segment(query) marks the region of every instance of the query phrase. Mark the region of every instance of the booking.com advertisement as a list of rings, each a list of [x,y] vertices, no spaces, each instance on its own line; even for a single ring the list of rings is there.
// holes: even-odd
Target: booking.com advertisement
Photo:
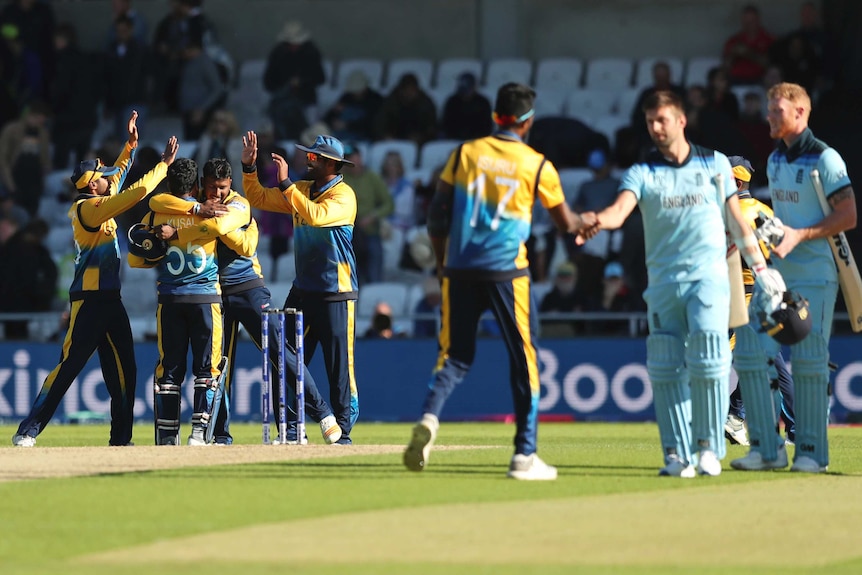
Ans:
[[[570,339],[541,341],[538,351],[542,392],[539,408],[545,418],[580,421],[653,421],[652,394],[645,366],[645,339]],[[355,361],[360,403],[360,421],[411,421],[418,418],[436,356],[436,342],[429,340],[357,340]],[[508,357],[501,340],[480,339],[473,368],[448,401],[442,418],[449,420],[505,420],[512,412]],[[41,385],[58,360],[61,347],[57,344],[1,343],[0,348],[0,420],[9,423],[25,418]],[[862,360],[857,337],[835,337],[830,344],[831,361],[839,367],[830,375],[833,387],[831,418],[834,423],[857,422],[862,414]],[[232,418],[236,421],[261,421],[261,353],[248,341],[239,343],[232,394]],[[109,413],[109,400],[98,360],[94,355],[69,388],[52,422],[76,420],[83,414],[96,415]],[[136,344],[138,372],[135,412],[138,419],[152,420],[152,368],[158,359],[155,343]],[[328,398],[328,383],[319,351],[309,367],[324,396]],[[189,422],[193,385],[190,373],[182,386],[184,425]]]

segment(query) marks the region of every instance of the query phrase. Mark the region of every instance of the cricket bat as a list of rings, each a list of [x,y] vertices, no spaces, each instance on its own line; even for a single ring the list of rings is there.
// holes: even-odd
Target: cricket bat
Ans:
[[[844,232],[840,232],[829,238],[829,243],[837,268],[840,288],[842,292],[848,312],[852,330],[856,332],[862,331],[862,280],[855,260]],[[825,216],[831,213],[832,209],[826,197],[818,170],[814,169],[810,174],[812,183]]]
[[[748,307],[745,296],[745,291],[742,273],[742,264],[741,255],[737,249],[733,249],[727,257],[727,262],[730,286],[730,308],[729,327],[734,328],[749,324]]]

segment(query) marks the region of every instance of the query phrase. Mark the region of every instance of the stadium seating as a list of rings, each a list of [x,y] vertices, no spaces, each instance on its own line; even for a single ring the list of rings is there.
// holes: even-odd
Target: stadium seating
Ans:
[[[382,84],[383,76],[383,61],[376,59],[365,58],[363,59],[346,59],[341,61],[338,65],[335,74],[335,81],[333,85],[339,92],[343,91],[345,87],[347,78],[355,70],[360,70],[364,72],[369,81],[369,86],[375,89],[379,90]]]
[[[366,166],[370,169],[379,173],[381,169],[384,157],[390,151],[396,151],[400,154],[405,169],[410,169],[416,166],[418,152],[416,143],[410,140],[385,140],[372,143],[367,154],[364,157]]]
[[[621,116],[614,114],[606,115],[593,117],[589,124],[594,130],[604,135],[608,138],[611,148],[614,149],[616,134],[617,130],[630,124],[630,118],[625,116]]]
[[[402,76],[407,73],[412,73],[417,77],[420,87],[424,90],[430,89],[432,85],[433,73],[434,66],[433,61],[429,59],[414,58],[393,59],[387,64],[386,76],[386,80],[382,91],[384,95],[389,93],[395,87]]]
[[[630,87],[633,73],[633,64],[632,60],[621,58],[596,58],[588,62],[587,65],[584,87],[588,89],[601,89],[612,90],[625,89]]]
[[[450,58],[442,60],[438,63],[436,78],[435,83],[435,88],[451,94],[455,89],[458,76],[464,72],[472,72],[476,77],[478,82],[482,82],[483,62],[475,58]]]
[[[374,315],[374,309],[379,302],[386,302],[391,307],[394,317],[402,316],[408,313],[407,307],[409,288],[407,284],[399,282],[377,282],[360,286],[357,308],[357,317],[370,318]]]
[[[535,76],[535,87],[541,97],[545,90],[564,91],[569,91],[577,89],[581,86],[581,81],[583,74],[583,64],[581,60],[574,58],[549,58],[538,61]]]
[[[618,92],[614,90],[604,89],[583,89],[569,93],[565,105],[565,112],[567,116],[579,119],[590,125],[590,118],[599,116],[612,114],[618,97]]]
[[[707,82],[707,76],[710,69],[721,65],[721,58],[717,57],[696,57],[688,60],[685,77],[685,86],[690,86],[696,84],[706,86]]]
[[[440,165],[445,163],[451,153],[461,142],[457,140],[438,140],[428,142],[422,146],[419,155],[418,167],[429,171]]]
[[[671,82],[674,84],[682,85],[684,68],[683,61],[675,57],[653,57],[651,58],[642,58],[637,63],[634,86],[640,89],[650,86],[653,82],[652,69],[654,64],[658,62],[665,62],[670,67],[671,73]]]
[[[624,90],[619,92],[615,106],[615,115],[626,118],[631,118],[632,113],[642,91],[642,88],[631,88],[633,89]]]
[[[566,100],[568,93],[562,90],[552,90],[538,90],[534,105],[535,113],[537,118],[542,117],[556,117],[564,115]]]
[[[486,74],[482,85],[490,89],[495,91],[502,85],[509,82],[515,82],[527,85],[531,85],[532,73],[532,61],[521,58],[501,58],[489,60],[487,64]]]
[[[569,205],[576,199],[581,185],[585,182],[593,179],[593,175],[591,170],[587,168],[568,168],[559,170],[559,174],[564,193],[566,200]]]

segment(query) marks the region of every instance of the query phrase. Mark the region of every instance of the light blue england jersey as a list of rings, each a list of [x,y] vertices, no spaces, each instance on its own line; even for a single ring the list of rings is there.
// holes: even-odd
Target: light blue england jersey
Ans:
[[[737,192],[729,160],[721,153],[691,144],[690,156],[681,164],[669,161],[655,149],[644,162],[633,165],[623,175],[619,191],[629,190],[634,193],[643,216],[646,259],[650,287],[685,281],[696,281],[709,276],[727,278],[724,201]],[[723,176],[720,190],[716,183],[719,172]]]
[[[806,129],[789,149],[782,141],[768,158],[767,171],[774,213],[787,226],[798,229],[812,226],[823,219],[824,214],[812,182],[812,170],[817,170],[827,198],[836,192],[850,185],[845,163],[838,152],[814,137],[810,129]],[[772,262],[786,280],[794,285],[823,285],[824,281],[837,282],[837,271],[827,238],[799,243],[785,259],[773,258]]]

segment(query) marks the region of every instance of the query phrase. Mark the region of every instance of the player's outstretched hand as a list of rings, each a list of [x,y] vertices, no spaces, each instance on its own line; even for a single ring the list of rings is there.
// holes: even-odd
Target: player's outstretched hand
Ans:
[[[255,165],[257,158],[257,137],[255,131],[248,131],[242,139],[243,143],[243,149],[241,159],[242,165],[249,166]]]
[[[175,228],[168,224],[160,224],[153,227],[153,232],[156,236],[158,238],[162,240],[170,240],[174,238],[177,232],[176,228]]]
[[[755,275],[755,284],[765,293],[775,300],[776,296],[780,300],[787,289],[782,276],[777,270],[770,268],[766,268]]]
[[[136,121],[138,117],[138,112],[133,110],[127,123],[128,139],[129,146],[132,148],[136,148],[139,139],[138,134],[138,130],[136,125]]]
[[[216,199],[209,199],[199,205],[200,207],[197,215],[204,218],[218,217],[228,212],[228,207]]]
[[[275,164],[277,168],[278,174],[278,181],[283,182],[289,178],[289,167],[287,162],[285,158],[278,154],[274,153],[272,155],[272,159]]]
[[[162,155],[162,161],[168,166],[172,164],[176,158],[179,148],[178,141],[175,135],[168,139],[165,149]]]

